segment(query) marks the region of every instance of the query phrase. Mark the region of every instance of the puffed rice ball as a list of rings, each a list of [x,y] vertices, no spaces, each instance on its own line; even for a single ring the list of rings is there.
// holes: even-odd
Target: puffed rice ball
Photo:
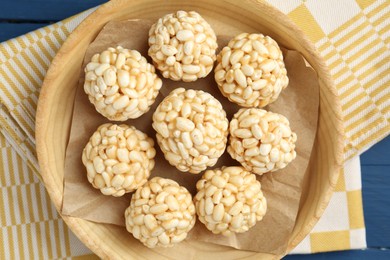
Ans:
[[[219,158],[223,153],[226,147],[228,130],[228,121],[224,110],[220,102],[210,94],[201,90],[197,90],[178,88],[171,92],[159,105],[153,115],[153,127],[156,131],[157,141],[166,159],[171,165],[184,172],[198,173],[210,166],[214,166]]]
[[[207,76],[212,70],[214,61],[216,60],[217,39],[213,30],[210,26],[197,12],[193,11],[188,12],[182,11],[177,11],[176,13],[168,14],[158,20],[151,28],[149,32],[149,55],[152,59],[157,69],[159,69],[164,77],[177,81],[181,80],[187,82],[191,82]]]
[[[90,101],[95,107],[98,112],[110,120],[117,121],[123,121],[137,118],[147,112],[157,96],[162,85],[162,81],[155,72],[155,69],[138,51],[126,49],[119,47],[108,49],[99,54],[95,54],[85,68],[85,78],[84,89]]]
[[[215,234],[222,234],[226,236],[236,233],[246,232],[258,222],[263,219],[267,209],[267,204],[266,199],[263,195],[260,182],[256,180],[256,176],[246,170],[242,167],[224,167],[220,169],[207,170],[196,185],[198,192],[194,198],[196,210],[199,220],[211,231]]]
[[[153,139],[132,126],[111,124],[107,123],[98,127],[91,137],[83,150],[82,157],[82,161],[86,168],[88,180],[96,189],[100,189],[101,193],[118,197],[133,191],[144,184],[150,176],[151,171],[154,167],[155,163],[154,159],[156,152]]]
[[[244,107],[263,107],[275,101],[278,97],[281,91],[287,87],[289,81],[283,59],[283,55],[277,43],[271,37],[260,34],[254,34],[242,33],[231,40],[227,46],[217,55],[217,65],[215,69],[215,79],[222,94],[232,102]]]
[[[230,123],[229,130],[230,135],[229,140],[229,145],[227,149],[232,158],[238,161],[249,171],[261,175],[267,172],[272,172],[286,167],[290,162],[296,158],[295,144],[297,139],[296,133],[292,132],[288,119],[282,115],[264,110],[255,108],[246,109],[242,108],[236,113]]]
[[[193,227],[196,221],[195,208],[191,195],[185,187],[181,186],[176,182],[170,179],[166,179],[159,177],[154,177],[143,186],[138,189],[132,197],[130,205],[125,211],[126,225],[127,230],[137,239],[141,241],[146,246],[150,248],[159,247],[170,247],[182,241],[186,238],[188,233]]]

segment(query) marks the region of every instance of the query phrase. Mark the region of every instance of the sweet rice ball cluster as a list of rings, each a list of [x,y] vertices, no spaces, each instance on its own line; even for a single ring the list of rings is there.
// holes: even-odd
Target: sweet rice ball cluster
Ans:
[[[138,189],[133,195],[129,207],[125,210],[126,226],[127,230],[137,239],[141,241],[144,245],[150,248],[158,247],[170,247],[182,241],[186,238],[188,233],[193,227],[196,221],[195,208],[191,195],[185,187],[181,186],[176,182],[172,180],[158,177],[154,177],[143,186]]]
[[[217,65],[215,69],[215,79],[222,94],[232,102],[244,107],[263,107],[275,101],[278,97],[281,91],[286,88],[289,82],[283,59],[283,55],[277,43],[271,37],[260,34],[256,34],[242,33],[232,39],[229,43],[217,56]]]
[[[236,113],[230,123],[229,130],[230,135],[229,140],[229,145],[227,149],[232,158],[238,161],[249,171],[261,175],[267,172],[272,172],[286,167],[290,162],[296,158],[295,144],[297,139],[296,133],[292,132],[288,119],[282,115],[261,109],[255,108],[247,109],[243,108]]]
[[[247,171],[242,167],[224,167],[220,169],[207,170],[202,177],[197,183],[196,187],[198,192],[194,198],[196,210],[200,221],[205,224],[207,228],[215,234],[222,234],[226,236],[236,233],[241,233],[247,231],[263,218],[267,209],[267,202],[261,190],[261,184],[256,179],[255,175]]]
[[[119,46],[115,48],[109,48],[101,53],[95,54],[85,68],[85,78],[84,89],[90,101],[95,107],[98,112],[110,120],[117,121],[123,121],[130,119],[138,118],[149,110],[156,98],[162,85],[162,80],[155,74],[155,69],[138,51],[126,49]]]
[[[86,168],[88,180],[96,189],[100,189],[101,193],[105,195],[111,195],[117,197],[121,196],[136,189],[146,183],[155,164],[154,158],[156,153],[153,139],[132,126],[111,124],[111,122],[98,127],[91,137],[83,150],[82,157],[82,161]]]
[[[212,70],[214,61],[216,60],[216,51],[217,47],[216,36],[212,28],[197,12],[193,11],[188,12],[184,11],[178,11],[175,13],[167,14],[158,20],[151,28],[149,32],[149,55],[152,59],[157,69],[161,71],[163,77],[177,81],[181,80],[187,82],[191,82],[207,76]]]
[[[149,111],[162,86],[162,81],[155,72],[156,67],[164,77],[176,81],[192,82],[209,75],[217,59],[214,77],[222,94],[232,102],[247,108],[237,111],[230,123],[220,102],[210,94],[201,90],[178,88],[172,91],[158,106],[153,114],[152,126],[156,132],[156,138],[166,160],[182,172],[198,173],[205,171],[200,180],[196,183],[197,193],[194,200],[188,190],[173,180],[159,177],[148,179],[155,164],[154,140],[132,126],[108,123],[100,126],[90,138],[82,153],[82,161],[86,168],[88,181],[103,194],[118,197],[135,190],[125,214],[126,230],[147,247],[171,247],[185,239],[195,224],[197,215],[206,228],[215,234],[229,235],[246,232],[265,216],[267,209],[267,202],[254,173],[261,175],[266,172],[282,169],[296,157],[295,144],[298,136],[290,130],[289,122],[284,116],[259,109],[275,101],[289,82],[281,49],[271,37],[260,34],[243,33],[235,37],[216,56],[217,37],[210,25],[195,11],[178,11],[162,17],[149,29],[148,54],[153,59],[153,66],[137,51],[118,47],[110,48],[93,56],[85,68],[84,91],[99,113],[113,121],[123,121],[137,118]],[[228,132],[230,132],[228,153],[243,165],[206,170],[215,165],[226,149]]]
[[[170,93],[159,105],[153,115],[153,127],[156,131],[157,141],[168,162],[179,170],[185,172],[198,173],[210,166],[214,166],[219,158],[223,153],[226,147],[228,130],[228,121],[224,110],[220,102],[209,93],[199,90],[177,88]]]

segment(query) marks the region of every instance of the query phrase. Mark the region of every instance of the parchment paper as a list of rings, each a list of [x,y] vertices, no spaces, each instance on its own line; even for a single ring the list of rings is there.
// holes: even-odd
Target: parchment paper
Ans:
[[[317,125],[319,101],[319,87],[315,72],[307,66],[302,56],[296,51],[284,50],[284,56],[290,82],[277,101],[265,108],[274,112],[281,113],[289,119],[292,130],[296,132],[298,137],[296,146],[297,158],[284,169],[273,173],[268,173],[258,178],[268,202],[268,209],[265,217],[246,233],[225,237],[221,235],[214,235],[210,232],[198,221],[188,238],[233,247],[239,249],[276,254],[285,252],[288,240],[295,223],[302,189],[301,184],[307,168],[316,133]],[[66,153],[65,170],[64,196],[62,214],[102,223],[107,223],[124,226],[124,211],[128,206],[132,194],[127,194],[120,198],[102,195],[99,190],[94,189],[87,180],[85,168],[82,163],[81,158],[82,151],[92,134],[98,126],[109,121],[98,113],[89,101],[83,89],[84,74],[82,71],[76,96],[69,143]],[[109,47],[120,45],[126,48],[138,50],[151,62],[147,55],[147,45],[148,31],[152,22],[145,20],[128,20],[130,21],[111,22],[107,24],[87,50],[83,66],[89,61],[93,54],[100,52]],[[155,139],[155,133],[151,126],[152,120],[152,114],[161,100],[177,87],[181,87],[205,90],[220,100],[230,120],[239,107],[222,96],[213,78],[213,72],[208,77],[192,83],[176,82],[162,78],[163,86],[154,104],[148,113],[137,119],[125,121],[128,124],[133,125]],[[173,179],[185,187],[194,195],[196,190],[195,184],[202,174],[195,175],[178,171],[165,160],[156,142],[156,164],[151,176],[159,176]],[[225,152],[214,168],[239,164]],[[235,35],[218,35],[218,43],[220,50]]]

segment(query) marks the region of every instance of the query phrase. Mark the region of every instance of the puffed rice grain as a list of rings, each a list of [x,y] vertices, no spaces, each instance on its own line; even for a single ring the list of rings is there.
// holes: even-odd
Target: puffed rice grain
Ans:
[[[150,172],[154,167],[155,163],[154,159],[156,152],[154,148],[154,140],[132,126],[111,124],[107,123],[98,127],[91,137],[83,150],[82,157],[82,161],[86,168],[88,180],[94,188],[99,189],[105,195],[111,195],[117,197],[133,191],[144,184],[150,176]]]
[[[115,48],[109,48],[101,53],[93,56],[91,61],[86,65],[85,70],[86,75],[84,85],[84,90],[90,101],[95,107],[98,112],[110,120],[117,121],[124,121],[128,119],[134,119],[139,117],[148,111],[155,100],[163,83],[155,72],[155,69],[138,51],[126,49],[119,46]]]
[[[193,227],[196,221],[195,208],[191,195],[185,187],[181,186],[176,182],[170,179],[166,179],[159,177],[154,177],[143,186],[139,188],[133,195],[129,207],[125,210],[126,228],[137,239],[149,248],[160,247],[171,247],[185,239],[188,233]]]
[[[157,141],[166,159],[179,170],[185,172],[198,173],[215,164],[224,151],[226,146],[228,130],[228,121],[226,117],[226,113],[223,109],[221,103],[210,94],[200,90],[178,88],[171,92],[159,105],[153,115],[153,123],[152,125],[156,132]],[[169,116],[171,112],[176,116]]]
[[[265,216],[267,208],[267,202],[261,190],[261,184],[256,179],[255,175],[247,171],[243,167],[235,166],[230,167],[222,167],[221,169],[207,170],[202,177],[196,184],[197,193],[194,198],[196,211],[199,219],[207,228],[215,234],[221,234],[228,236],[234,233],[239,233],[246,232]]]
[[[195,81],[199,78],[204,78],[211,72],[216,56],[215,52],[217,48],[216,36],[210,25],[195,11],[185,12],[187,11],[178,11],[175,13],[167,14],[158,20],[151,28],[149,32],[149,55],[152,59],[157,69],[161,71],[163,77],[177,81],[181,80],[187,82]]]
[[[229,140],[229,144],[227,150],[231,157],[241,163],[248,171],[261,175],[267,172],[272,172],[286,167],[290,162],[296,158],[295,144],[298,136],[290,128],[290,124],[287,118],[279,114],[256,108],[241,108],[234,116],[230,123],[229,130],[230,135]]]
[[[243,107],[263,107],[275,101],[279,96],[281,91],[287,87],[289,81],[287,75],[287,73],[283,59],[283,55],[277,43],[271,37],[257,34],[242,33],[231,40],[227,46],[217,55],[217,65],[214,71],[215,73],[214,77],[222,94],[231,101]]]

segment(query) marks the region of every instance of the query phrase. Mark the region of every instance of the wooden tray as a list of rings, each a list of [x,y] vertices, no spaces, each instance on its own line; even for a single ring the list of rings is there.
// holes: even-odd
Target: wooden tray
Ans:
[[[343,131],[341,117],[341,107],[337,97],[337,93],[326,66],[310,41],[286,16],[263,1],[247,0],[189,1],[171,0],[167,1],[151,0],[136,1],[114,0],[101,6],[78,26],[66,41],[52,62],[43,84],[38,104],[36,123],[36,132],[37,152],[44,184],[57,209],[61,208],[63,196],[63,183],[65,150],[68,139],[75,93],[82,62],[86,48],[105,24],[111,20],[121,20],[133,18],[142,18],[155,20],[165,14],[179,10],[196,10],[207,20],[217,20],[226,24],[226,29],[267,34],[286,47],[300,51],[305,58],[317,72],[320,85],[320,102],[318,130],[310,163],[310,172],[304,180],[304,189],[296,224],[289,242],[288,251],[292,250],[311,230],[322,214],[329,201],[336,183],[343,160]],[[94,223],[77,218],[63,216],[64,220],[78,237],[93,251],[102,258],[119,259],[143,258],[152,259],[170,258],[183,252],[193,252],[194,259],[225,259],[248,258],[265,259],[280,258],[284,255],[275,255],[236,250],[231,248],[195,241],[186,241],[172,249],[148,249],[136,241],[124,228],[112,225]]]

